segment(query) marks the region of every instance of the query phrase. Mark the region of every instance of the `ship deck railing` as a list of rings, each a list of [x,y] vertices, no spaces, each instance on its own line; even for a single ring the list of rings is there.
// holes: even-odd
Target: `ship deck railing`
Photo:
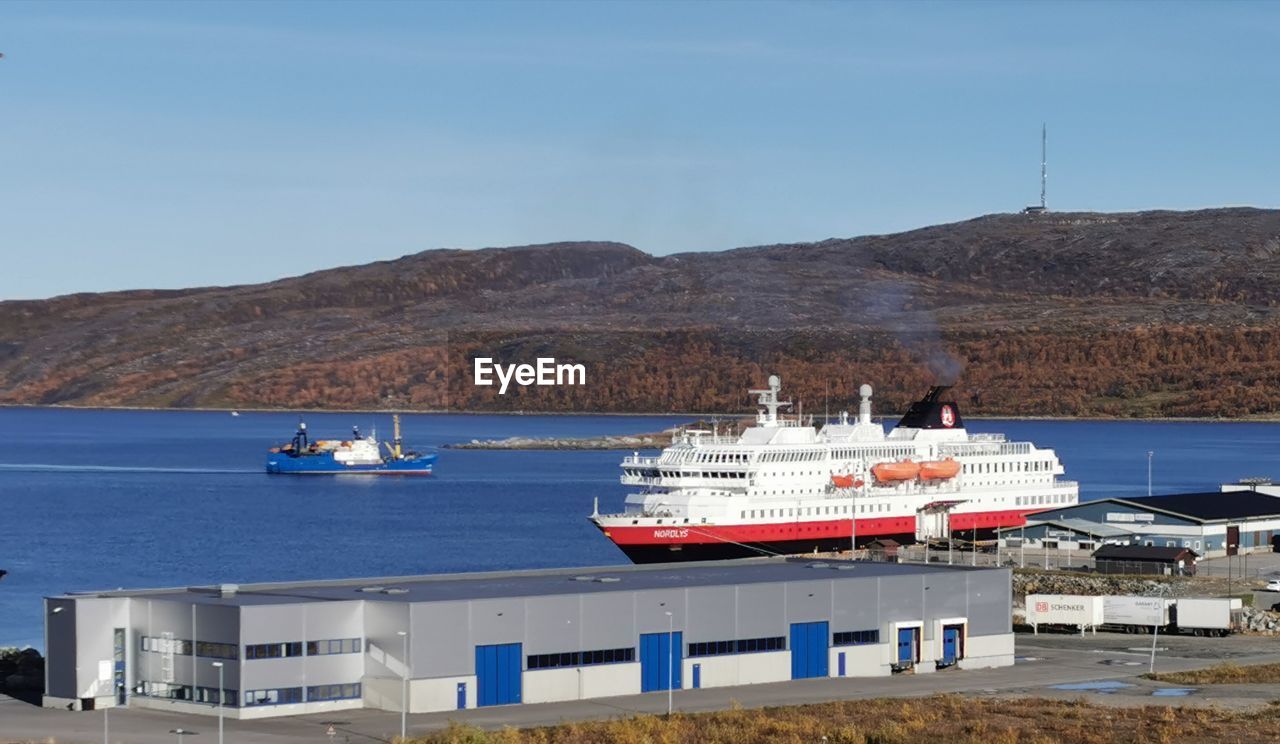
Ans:
[[[973,456],[980,455],[1024,455],[1032,453],[1032,445],[1028,442],[1010,442],[999,440],[1001,441],[975,441],[940,444],[939,450],[941,455]]]

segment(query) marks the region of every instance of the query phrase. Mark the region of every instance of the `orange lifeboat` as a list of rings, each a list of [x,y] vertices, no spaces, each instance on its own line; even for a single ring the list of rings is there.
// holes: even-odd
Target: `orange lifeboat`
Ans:
[[[861,488],[864,482],[851,475],[839,475],[833,474],[831,478],[833,485],[838,488]]]
[[[961,464],[952,458],[946,458],[939,461],[928,461],[920,464],[919,477],[923,480],[943,480],[955,477],[961,471]]]
[[[872,472],[876,479],[883,482],[914,480],[920,474],[920,466],[916,463],[909,460],[904,460],[896,463],[881,463],[872,467]]]

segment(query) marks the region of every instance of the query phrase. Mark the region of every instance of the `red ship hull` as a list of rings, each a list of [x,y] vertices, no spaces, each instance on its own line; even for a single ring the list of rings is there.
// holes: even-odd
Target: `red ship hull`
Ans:
[[[665,562],[691,560],[710,560],[776,554],[795,554],[848,549],[852,532],[849,519],[760,524],[713,525],[687,524],[633,526],[600,526],[601,531],[635,563]],[[958,513],[951,516],[951,531],[957,537],[969,537],[974,530],[979,538],[991,538],[996,528],[1023,525],[1030,510],[1010,510],[996,512]],[[881,537],[901,538],[901,542],[915,542],[916,520],[914,516],[857,519],[857,537],[859,544]]]

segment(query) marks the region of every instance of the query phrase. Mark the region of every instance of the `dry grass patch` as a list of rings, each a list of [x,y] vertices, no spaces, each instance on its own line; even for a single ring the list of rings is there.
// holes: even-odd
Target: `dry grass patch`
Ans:
[[[1242,666],[1227,662],[1223,664],[1205,669],[1192,671],[1150,674],[1144,676],[1154,680],[1178,684],[1206,685],[1211,684],[1269,684],[1280,683],[1280,663]]]
[[[1210,744],[1237,737],[1246,730],[1255,741],[1280,741],[1280,706],[1255,713],[1163,706],[1113,708],[1073,701],[972,699],[959,696],[938,696],[909,700],[857,700],[813,705],[674,715],[670,720],[650,715],[615,720],[489,732],[459,724],[415,742],[422,744],[740,744],[744,742],[778,744],[908,744],[942,742],[949,744],[1105,744],[1119,740],[1134,744]]]

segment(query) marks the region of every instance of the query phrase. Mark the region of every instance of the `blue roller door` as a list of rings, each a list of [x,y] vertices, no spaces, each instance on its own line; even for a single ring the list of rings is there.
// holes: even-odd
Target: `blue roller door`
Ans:
[[[479,706],[487,706],[520,703],[521,696],[522,643],[477,646],[475,650],[477,682],[477,702]]]
[[[664,633],[642,634],[640,638],[640,650],[642,670],[642,692],[682,688],[681,674],[682,658],[682,632]]]
[[[791,624],[790,640],[792,679],[801,679],[828,676],[829,637],[829,624],[825,622],[797,623]]]
[[[960,649],[961,645],[961,626],[952,625],[944,627],[943,632],[943,656],[942,663],[946,665],[956,664],[961,655]]]
[[[915,628],[899,628],[897,641],[898,647],[898,661],[899,665],[912,666],[915,661]]]

